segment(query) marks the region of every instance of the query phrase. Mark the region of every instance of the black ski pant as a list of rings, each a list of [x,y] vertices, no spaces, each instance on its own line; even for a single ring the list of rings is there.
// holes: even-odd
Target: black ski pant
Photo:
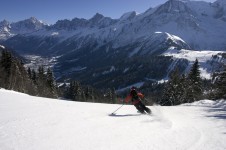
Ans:
[[[134,104],[134,105],[139,112],[141,113],[145,113],[145,110],[148,114],[149,113],[151,112],[149,108],[144,105],[140,100],[138,103]]]

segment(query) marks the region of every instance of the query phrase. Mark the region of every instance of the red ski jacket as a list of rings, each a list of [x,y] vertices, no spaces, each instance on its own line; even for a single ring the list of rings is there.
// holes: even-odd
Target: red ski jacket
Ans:
[[[133,97],[132,96],[130,93],[125,99],[126,104],[127,103],[131,101]],[[132,101],[133,106],[134,105],[140,102],[140,99],[136,99]],[[138,97],[142,99],[144,98],[144,95],[141,93],[137,93]]]

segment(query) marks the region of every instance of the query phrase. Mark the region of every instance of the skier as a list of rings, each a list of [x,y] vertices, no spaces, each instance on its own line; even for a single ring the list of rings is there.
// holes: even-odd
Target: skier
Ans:
[[[126,97],[125,102],[128,103],[130,101],[132,101],[132,103],[140,113],[145,114],[145,112],[149,114],[151,113],[151,110],[142,103],[141,99],[145,98],[143,97],[145,96],[141,93],[139,93],[137,92],[135,87],[132,87],[129,95]]]

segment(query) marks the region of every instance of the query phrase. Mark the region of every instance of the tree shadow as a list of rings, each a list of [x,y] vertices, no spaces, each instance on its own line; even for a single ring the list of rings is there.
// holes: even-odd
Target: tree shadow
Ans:
[[[128,117],[137,116],[141,116],[143,114],[126,114],[122,115],[116,114],[110,114],[107,116],[116,117]]]
[[[225,101],[214,101],[214,103],[210,104],[204,102],[197,105],[198,104],[192,104],[191,102],[191,105],[183,105],[186,106],[201,107],[209,108],[213,108],[222,109],[226,111],[226,105]]]
[[[206,117],[210,117],[220,119],[226,120],[226,114],[215,114],[213,115],[209,115]]]
[[[210,107],[210,109],[208,109],[208,112],[219,112],[226,113],[226,109],[225,109],[218,107]]]
[[[211,114],[209,115],[205,116],[207,117],[216,118],[217,119],[226,120],[226,109],[223,108],[219,106],[212,106],[214,107],[209,107],[211,108],[206,111]]]
[[[215,101],[215,102],[210,104],[210,105],[203,103],[203,105],[198,105],[195,107],[200,107],[207,108],[206,111],[207,113],[208,111],[208,115],[206,115],[206,117],[210,117],[218,119],[226,120],[226,105],[225,101]],[[196,105],[191,105],[194,106]]]

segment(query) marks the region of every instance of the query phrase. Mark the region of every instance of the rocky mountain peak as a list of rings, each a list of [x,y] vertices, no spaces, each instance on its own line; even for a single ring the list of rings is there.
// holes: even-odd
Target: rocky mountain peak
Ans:
[[[102,14],[96,13],[92,18],[87,21],[89,22],[88,25],[90,27],[94,27],[103,28],[111,25],[117,22],[117,20],[115,20],[109,17],[104,17]]]
[[[226,6],[226,0],[217,0],[213,3],[221,5],[222,6]]]
[[[58,20],[55,24],[50,27],[53,29],[60,30],[65,29],[63,30],[67,29],[70,29],[71,25],[71,21],[67,19],[63,19],[65,20]]]
[[[134,17],[138,14],[134,11],[130,12],[128,12],[123,14],[120,18],[121,22],[123,20],[130,20],[134,18],[136,18]]]
[[[26,31],[31,30],[29,31],[33,31],[41,29],[45,27],[46,26],[43,22],[38,20],[34,17],[31,17],[31,18],[24,20],[14,23],[11,24],[12,28],[15,28],[15,30]]]
[[[27,20],[35,24],[36,23],[41,23],[41,21],[40,21],[34,17],[31,17],[28,19]]]
[[[0,22],[0,26],[6,26],[10,24],[9,21],[8,21],[4,19],[4,20]]]
[[[191,13],[192,11],[186,6],[186,2],[188,2],[188,0],[170,0],[168,1],[162,5],[160,6],[156,12],[161,13],[175,13],[173,14],[178,13]]]
[[[93,22],[97,22],[104,18],[104,16],[102,14],[98,13],[96,13],[89,21]]]
[[[226,0],[218,0],[213,3],[214,8],[215,6],[216,12],[214,16],[215,18],[219,19],[219,18],[224,21],[226,22]]]

